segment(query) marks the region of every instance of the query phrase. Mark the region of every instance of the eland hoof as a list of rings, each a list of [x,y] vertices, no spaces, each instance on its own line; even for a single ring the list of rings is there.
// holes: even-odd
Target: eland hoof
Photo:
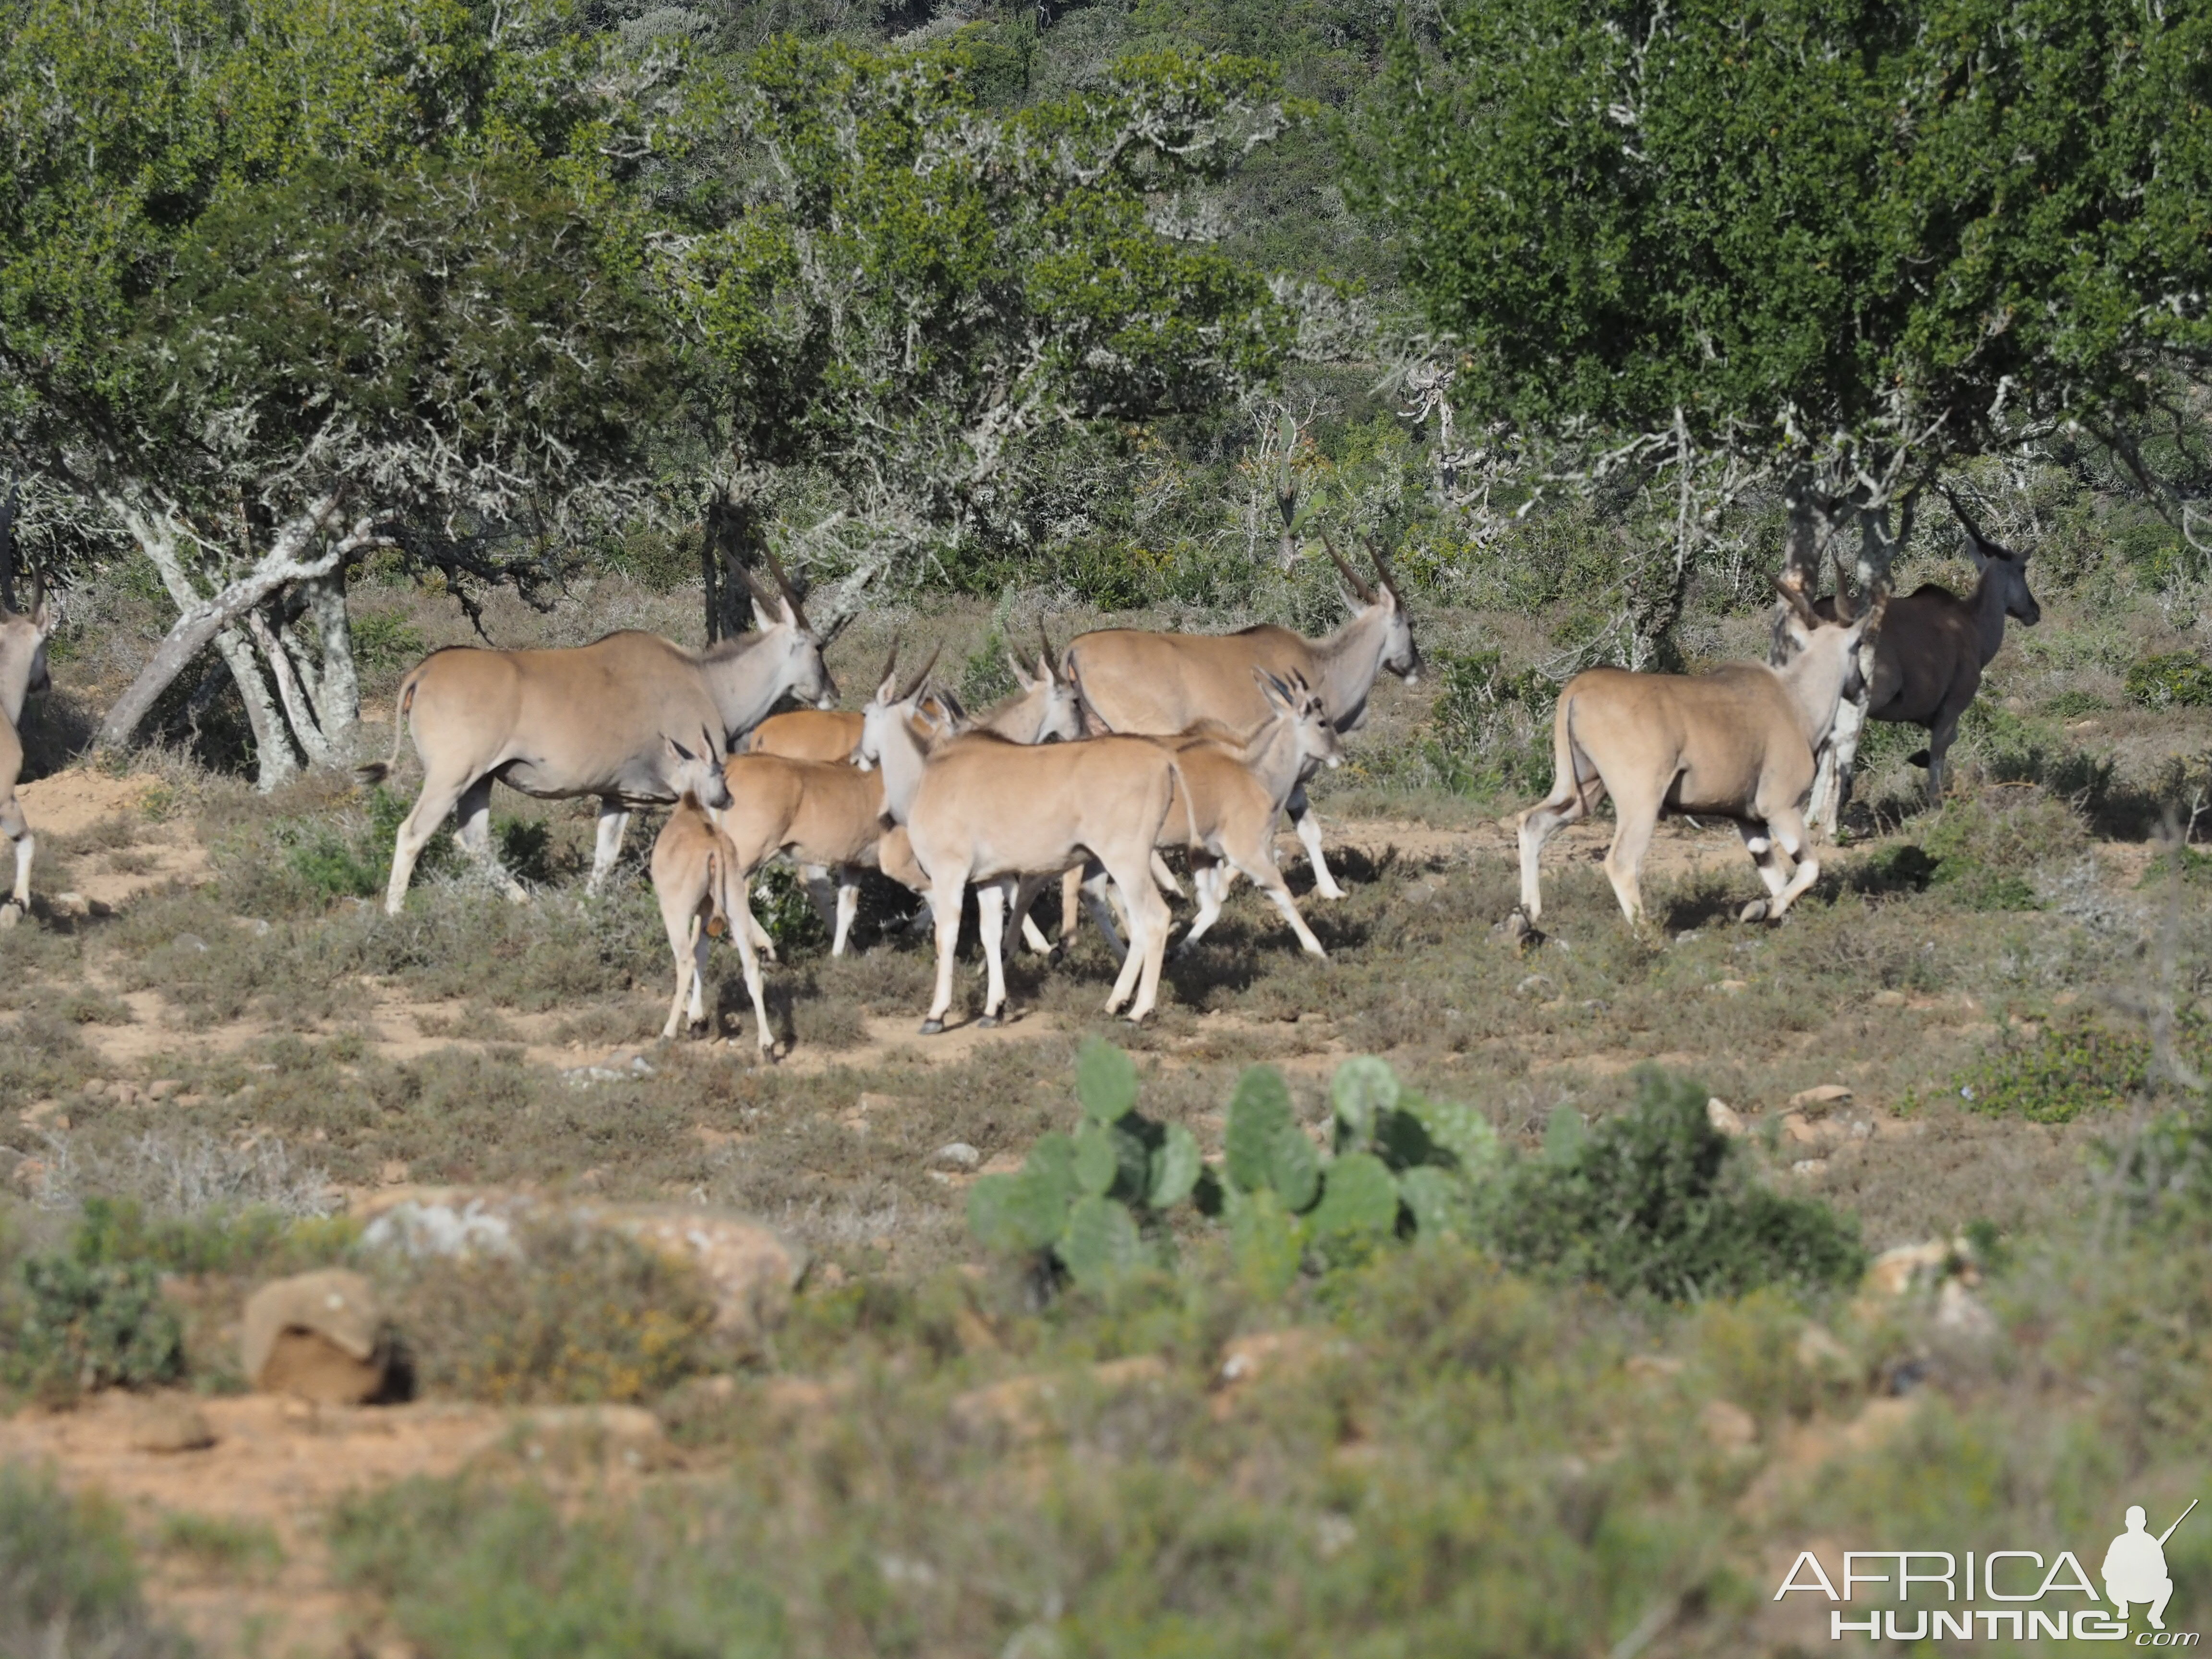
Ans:
[[[1747,924],[1768,920],[1769,901],[1761,899],[1750,902],[1739,912],[1738,922]]]
[[[986,1014],[978,1018],[974,1023],[976,1029],[997,1029],[1003,1023],[1000,1015]]]
[[[942,1034],[946,1030],[942,1019],[930,1018],[925,1020],[920,1027],[920,1035],[933,1036]]]

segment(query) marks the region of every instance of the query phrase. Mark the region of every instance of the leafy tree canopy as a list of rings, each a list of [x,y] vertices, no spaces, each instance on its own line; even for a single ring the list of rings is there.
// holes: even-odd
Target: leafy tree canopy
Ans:
[[[1154,53],[1122,59],[1093,88],[1002,115],[983,111],[970,88],[966,45],[882,52],[780,38],[714,89],[742,139],[723,225],[670,247],[664,266],[701,358],[720,380],[730,447],[740,469],[822,468],[876,524],[902,526],[903,539],[1022,535],[1016,494],[1024,441],[1056,422],[1192,409],[1271,374],[1296,344],[1297,317],[1261,276],[1212,248],[1188,211],[1193,189],[1220,179],[1284,122],[1268,71],[1251,60]]]
[[[1805,454],[1825,443],[1912,450],[1926,463],[1986,447],[2023,420],[2140,404],[2147,368],[2166,353],[2212,350],[2204,304],[2212,258],[2212,16],[2198,8],[2146,9],[2118,0],[1784,0],[1747,7],[1704,0],[1664,8],[1604,0],[1486,0],[1447,6],[1436,52],[1400,42],[1362,150],[1364,189],[1404,227],[1409,282],[1465,351],[1458,394],[1468,406],[1540,428],[1583,422],[1648,430],[1683,410],[1699,441]]]

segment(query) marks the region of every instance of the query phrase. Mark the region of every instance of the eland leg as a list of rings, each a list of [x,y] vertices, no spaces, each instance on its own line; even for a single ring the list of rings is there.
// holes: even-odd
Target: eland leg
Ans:
[[[471,780],[426,776],[421,793],[397,831],[385,908],[387,915],[401,914],[412,873],[422,851],[446,817],[471,787]],[[480,781],[488,796],[489,777]]]
[[[612,799],[602,798],[597,819],[593,864],[585,888],[588,896],[599,894],[619,856],[630,814]]]
[[[773,1060],[774,1038],[766,1007],[759,953],[755,949],[752,932],[744,927],[740,919],[750,917],[749,890],[745,878],[733,874],[725,887],[724,912],[729,931],[739,953],[741,967],[756,1022],[757,1046],[763,1057]]]
[[[988,975],[985,1011],[976,1023],[980,1028],[999,1025],[1006,996],[1003,958],[1006,910],[1014,883],[1011,878],[998,878],[977,887],[979,936]]]
[[[926,1036],[943,1032],[945,1014],[950,1010],[953,993],[955,957],[967,875],[964,868],[956,876],[948,872],[945,878],[933,878],[928,902],[933,915],[937,957],[933,1002],[920,1031]]]
[[[1626,920],[1635,927],[1646,921],[1640,890],[1640,867],[1655,833],[1664,793],[1647,798],[1638,792],[1628,794],[1614,792],[1617,831],[1602,866]]]
[[[1302,915],[1273,858],[1270,838],[1264,834],[1253,839],[1257,844],[1240,849],[1225,848],[1231,862],[1216,866],[1215,890],[1211,902],[1217,915],[1237,872],[1241,871],[1267,894],[1291,927],[1303,949],[1311,956],[1326,960],[1327,952]],[[1194,927],[1183,943],[1185,949],[1198,930]]]
[[[1809,848],[1808,827],[1802,816],[1794,808],[1776,810],[1769,814],[1765,828],[1774,844],[1771,855],[1795,861],[1796,869],[1786,883],[1766,904],[1765,916],[1768,921],[1779,921],[1793,902],[1818,879],[1820,867],[1817,860],[1807,856]]]
[[[1170,919],[1166,904],[1152,881],[1148,861],[1133,868],[1108,870],[1129,921],[1129,947],[1105,1011],[1111,1015],[1127,1002],[1133,988],[1136,997],[1127,1015],[1131,1023],[1140,1023],[1155,1007]]]
[[[1544,845],[1560,830],[1580,820],[1607,793],[1595,769],[1577,747],[1564,758],[1549,797],[1522,814],[1517,832],[1520,860],[1521,912],[1531,925],[1541,918],[1540,860]]]
[[[838,957],[845,953],[852,927],[856,917],[859,892],[859,870],[853,866],[840,866],[837,872],[836,914],[831,955]]]
[[[1328,869],[1322,848],[1320,825],[1306,794],[1303,783],[1295,787],[1285,803],[1297,836],[1304,848],[1316,878],[1316,893],[1320,896],[1334,901],[1346,896]]]
[[[529,893],[501,864],[492,848],[488,825],[492,780],[487,775],[461,794],[455,809],[458,823],[453,835],[463,851],[505,888],[507,896],[514,902],[527,902]]]
[[[14,845],[14,879],[9,896],[0,907],[0,927],[14,927],[27,911],[30,895],[29,878],[36,843],[20,803],[11,792],[0,805],[0,833],[4,833]]]

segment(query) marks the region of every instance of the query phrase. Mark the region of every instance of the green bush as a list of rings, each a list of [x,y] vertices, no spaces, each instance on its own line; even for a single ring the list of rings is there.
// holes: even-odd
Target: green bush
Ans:
[[[580,1659],[635,1656],[647,1659],[766,1659],[791,1651],[780,1598],[754,1576],[746,1559],[683,1533],[678,1517],[637,1513],[604,1522],[587,1513],[567,1518],[543,1491],[414,1480],[342,1505],[333,1522],[333,1552],[342,1578],[384,1599],[418,1651],[457,1656],[575,1656]]]
[[[122,1514],[100,1498],[69,1496],[47,1473],[0,1463],[0,1653],[11,1656],[126,1655],[132,1659],[160,1659],[191,1651],[181,1638],[149,1623]]]
[[[1975,1111],[2052,1123],[2070,1121],[2084,1114],[2117,1108],[2145,1091],[2150,1084],[2153,1053],[2148,1039],[2138,1031],[2116,1029],[2091,1018],[2045,1027],[2033,1041],[1998,1048],[1953,1080],[1957,1096]],[[2177,1035],[2183,1048],[2200,1057],[2212,1048],[2200,1023],[2185,1019]]]
[[[2136,662],[2127,671],[2124,684],[2129,702],[2146,708],[2212,706],[2212,665],[2207,665],[2197,653],[2186,651],[2157,655]]]
[[[416,626],[402,615],[394,611],[363,611],[354,612],[348,619],[355,659],[362,667],[374,670],[413,664],[428,653],[428,639]]]
[[[1437,653],[1431,667],[1442,687],[1431,709],[1431,761],[1455,788],[1476,793],[1541,792],[1549,787],[1553,765],[1552,719],[1559,687],[1533,668],[1508,675],[1496,649],[1468,653]]]
[[[24,1300],[9,1361],[14,1381],[58,1398],[107,1386],[143,1387],[177,1381],[184,1372],[183,1333],[179,1321],[161,1294],[160,1270],[147,1261],[103,1262],[67,1254],[27,1257],[20,1267]]]
[[[2088,830],[2069,803],[2041,788],[2002,787],[1947,799],[1925,836],[1913,870],[1965,908],[1984,912],[2034,909],[2040,904],[2027,876],[2033,870],[2079,857],[2089,846]],[[1902,850],[1889,855],[1897,872],[1903,874],[1911,854]]]
[[[1783,1196],[1755,1184],[1735,1144],[1711,1126],[1703,1087],[1647,1066],[1640,1073],[1634,1108],[1584,1133],[1571,1114],[1556,1118],[1541,1157],[1519,1165],[1494,1231],[1501,1252],[1510,1263],[1592,1280],[1619,1295],[1642,1293],[1672,1300],[1732,1296],[1771,1283],[1836,1284],[1855,1281],[1865,1263],[1856,1227],[1817,1201]]]

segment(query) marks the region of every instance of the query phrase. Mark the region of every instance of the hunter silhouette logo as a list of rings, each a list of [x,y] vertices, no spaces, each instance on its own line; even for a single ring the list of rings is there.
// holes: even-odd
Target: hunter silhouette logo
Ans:
[[[2148,1620],[2154,1631],[2164,1631],[2163,1613],[2174,1589],[2165,1564],[2163,1546],[2197,1504],[2194,1499],[2167,1530],[2154,1538],[2146,1531],[2146,1511],[2141,1505],[2130,1506],[2125,1513],[2126,1531],[2112,1540],[2102,1565],[2102,1576],[2109,1600],[2115,1605],[2119,1620],[2127,1620],[2131,1602],[2148,1605]]]
[[[1853,1551],[1843,1554],[1841,1573],[1832,1577],[1814,1551],[1802,1551],[1774,1594],[1777,1601],[1794,1593],[1812,1593],[1835,1603],[1861,1602],[1855,1619],[1838,1607],[1829,1613],[1832,1641],[1850,1633],[1905,1644],[1929,1640],[2117,1641],[2154,1649],[2197,1646],[2198,1632],[2166,1631],[2164,1616],[2175,1589],[2165,1559],[2164,1546],[2198,1504],[2194,1498],[2161,1534],[2149,1533],[2146,1509],[2134,1504],[2124,1512],[2124,1530],[2111,1540],[2101,1562],[2102,1595],[2075,1553],[2063,1549],[2048,1562],[2039,1550],[2006,1549],[1959,1553],[1939,1550]],[[2130,1619],[2132,1609],[2142,1608],[2149,1627],[2130,1636]],[[1896,1604],[1879,1611],[1863,1602],[1877,1599]]]

